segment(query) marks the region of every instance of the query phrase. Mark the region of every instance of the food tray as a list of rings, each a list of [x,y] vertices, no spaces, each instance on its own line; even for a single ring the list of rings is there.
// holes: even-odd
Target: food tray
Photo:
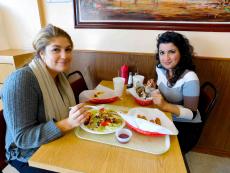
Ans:
[[[86,140],[102,143],[111,145],[130,149],[143,152],[154,154],[159,155],[157,154],[162,154],[168,151],[170,147],[170,138],[168,135],[162,136],[146,136],[142,134],[140,134],[132,130],[133,135],[129,143],[123,144],[119,143],[116,139],[114,133],[110,134],[105,134],[101,135],[97,134],[92,134],[85,131],[79,127],[75,129],[75,135],[80,138]],[[103,104],[103,107],[108,108],[115,109],[119,111],[127,112],[130,109],[127,107],[113,105]]]
[[[83,139],[96,142],[107,144],[120,147],[126,148],[134,150],[157,155],[162,154],[168,151],[170,147],[170,139],[168,135],[160,137],[155,137],[145,136],[132,131],[133,133],[131,140],[128,143],[124,144],[120,143],[117,141],[114,133],[110,134],[100,135],[96,134],[92,134],[85,131],[80,128],[76,128],[75,131],[75,135],[80,138]]]

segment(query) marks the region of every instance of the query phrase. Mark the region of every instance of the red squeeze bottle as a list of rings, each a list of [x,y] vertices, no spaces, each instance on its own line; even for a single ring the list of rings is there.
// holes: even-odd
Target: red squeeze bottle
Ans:
[[[121,74],[121,77],[125,78],[125,84],[127,84],[128,80],[128,66],[127,65],[123,65],[123,67],[122,65],[120,70]]]

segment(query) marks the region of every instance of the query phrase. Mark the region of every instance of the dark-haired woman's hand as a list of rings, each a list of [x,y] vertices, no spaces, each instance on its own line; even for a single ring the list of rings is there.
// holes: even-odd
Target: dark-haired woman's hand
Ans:
[[[156,88],[156,83],[154,79],[149,79],[147,82],[146,86],[153,88]]]
[[[164,109],[168,102],[167,101],[166,102],[164,98],[158,89],[154,91],[153,90],[152,96],[154,104],[157,105],[160,109],[164,110]]]

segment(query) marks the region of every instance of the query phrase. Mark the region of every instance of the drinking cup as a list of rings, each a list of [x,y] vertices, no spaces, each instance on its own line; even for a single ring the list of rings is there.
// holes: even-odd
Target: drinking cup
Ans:
[[[113,77],[113,82],[115,95],[119,96],[120,98],[122,96],[124,88],[125,82],[125,78],[119,77],[115,77],[114,79]]]
[[[140,75],[134,75],[133,78],[133,85],[135,89],[138,85],[141,85],[142,87],[144,80],[144,76]]]

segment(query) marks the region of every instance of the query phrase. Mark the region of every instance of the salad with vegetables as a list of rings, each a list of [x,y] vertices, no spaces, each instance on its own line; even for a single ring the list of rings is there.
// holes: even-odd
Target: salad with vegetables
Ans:
[[[84,122],[84,126],[89,129],[95,131],[100,132],[113,131],[120,127],[124,124],[124,120],[121,117],[116,111],[109,109],[102,108],[100,109],[93,109],[88,111],[88,119]]]

